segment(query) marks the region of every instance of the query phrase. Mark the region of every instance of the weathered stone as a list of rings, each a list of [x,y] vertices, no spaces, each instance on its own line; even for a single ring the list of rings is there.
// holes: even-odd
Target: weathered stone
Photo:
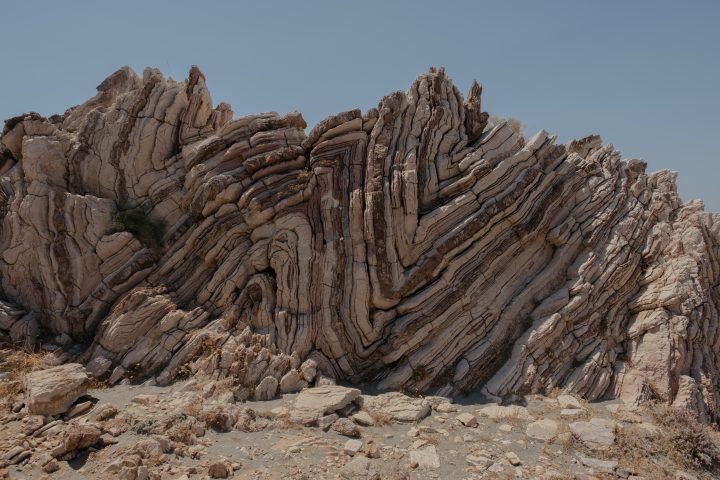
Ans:
[[[601,472],[610,474],[614,472],[618,466],[618,462],[615,460],[605,460],[589,457],[579,454],[578,458],[581,464],[585,466]]]
[[[87,391],[89,380],[84,367],[82,365],[71,363],[27,374],[25,381],[26,403],[30,414],[55,415],[67,411],[74,402]]]
[[[558,432],[558,426],[555,421],[548,419],[541,419],[528,424],[526,430],[526,435],[531,438],[538,440],[545,441],[549,440],[556,436]]]
[[[421,448],[410,450],[409,454],[410,462],[415,463],[421,468],[428,469],[435,469],[440,468],[440,460],[434,445],[429,445]]]
[[[369,458],[362,456],[357,456],[340,469],[339,476],[345,480],[379,480],[380,476],[377,470]]]
[[[490,418],[496,420],[516,419],[524,421],[531,421],[535,419],[528,412],[526,407],[514,405],[504,406],[493,405],[481,408],[478,412],[479,414]]]
[[[593,418],[588,421],[573,422],[569,426],[571,433],[589,448],[595,450],[599,450],[606,449],[613,445],[615,441],[615,423],[611,421],[597,418]]]
[[[286,393],[297,392],[307,387],[308,384],[306,380],[303,379],[301,372],[295,370],[291,370],[282,377],[280,381],[280,393]]]
[[[460,413],[456,418],[461,424],[467,427],[477,427],[478,423],[476,417],[469,413]]]
[[[358,439],[350,439],[345,442],[344,450],[345,454],[352,456],[360,452],[363,446],[363,441]]]
[[[558,396],[558,402],[561,408],[566,409],[583,409],[582,405],[576,398],[571,395],[562,394]]]
[[[352,415],[352,420],[359,425],[364,426],[374,426],[376,423],[375,419],[366,411],[360,411]]]
[[[361,433],[359,427],[353,422],[349,419],[345,418],[341,418],[332,423],[331,429],[335,432],[348,437],[359,437]]]
[[[429,415],[431,408],[429,402],[421,398],[412,398],[398,392],[390,392],[374,396],[364,395],[362,398],[362,408],[374,416],[378,415],[387,417],[397,422],[416,422]]]
[[[332,413],[346,407],[360,396],[360,390],[332,385],[306,389],[300,392],[294,402],[293,407],[290,413],[290,420],[295,423],[300,423],[308,425],[316,422],[320,416]]]
[[[276,396],[279,383],[277,379],[273,377],[269,376],[263,379],[256,387],[254,396],[255,400],[271,400]]]

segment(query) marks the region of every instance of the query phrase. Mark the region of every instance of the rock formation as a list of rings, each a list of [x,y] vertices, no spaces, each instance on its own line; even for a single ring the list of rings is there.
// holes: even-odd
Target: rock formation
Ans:
[[[202,73],[193,66],[186,81],[177,82],[150,68],[141,77],[124,67],[99,84],[97,96],[49,119],[33,112],[6,121],[0,142],[0,333],[12,342],[32,344],[41,341],[62,345],[57,361],[89,364],[89,372],[113,380],[155,377],[161,385],[181,376],[205,374],[233,382],[237,396],[267,398],[280,390],[329,378],[393,389],[451,394],[478,387],[491,396],[560,390],[592,399],[615,397],[638,402],[653,398],[693,409],[706,419],[718,419],[720,378],[719,286],[720,215],[705,213],[700,202],[681,203],[671,171],[647,174],[641,160],[622,161],[619,153],[593,136],[561,146],[543,130],[527,141],[505,124],[490,126],[481,106],[481,88],[474,83],[466,101],[441,68],[418,77],[408,91],[384,96],[376,109],[347,111],[323,120],[307,134],[301,114],[265,113],[235,118],[228,104],[213,105]],[[140,225],[117,221],[121,211],[131,211]]]

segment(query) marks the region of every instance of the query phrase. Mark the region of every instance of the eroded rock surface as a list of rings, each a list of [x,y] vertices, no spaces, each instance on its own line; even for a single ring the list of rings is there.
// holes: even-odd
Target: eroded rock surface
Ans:
[[[504,124],[489,126],[476,83],[465,100],[442,69],[419,76],[407,92],[392,92],[366,113],[354,109],[325,119],[308,132],[301,114],[264,113],[235,118],[228,104],[213,105],[203,74],[193,66],[186,81],[176,82],[149,68],[140,76],[124,67],[103,81],[92,99],[49,119],[33,112],[6,121],[0,141],[0,334],[16,343],[35,343],[40,332],[49,332],[46,340],[62,346],[57,361],[90,363],[93,375],[122,379],[153,376],[160,385],[198,373],[229,379],[237,398],[264,398],[320,381],[370,382],[381,388],[448,395],[476,387],[493,397],[558,389],[590,399],[619,397],[637,403],[653,398],[694,410],[706,420],[720,417],[719,251],[720,216],[704,212],[701,201],[681,202],[672,171],[646,173],[644,161],[626,160],[596,135],[561,146],[543,130],[527,140]],[[166,225],[160,240],[112,220],[117,208],[138,208],[152,225]]]

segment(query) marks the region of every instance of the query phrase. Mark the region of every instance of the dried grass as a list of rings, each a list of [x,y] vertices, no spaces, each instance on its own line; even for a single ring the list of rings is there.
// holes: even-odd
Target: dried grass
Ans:
[[[678,468],[716,477],[720,472],[720,448],[713,436],[718,435],[711,426],[702,424],[692,412],[657,404],[647,408],[656,425],[662,428],[662,434],[651,438],[633,434],[632,429],[619,429],[617,435],[616,454],[622,466],[633,473],[645,475],[666,475],[670,478]]]
[[[7,409],[11,408],[13,403],[18,394],[23,393],[25,377],[28,373],[41,369],[47,354],[21,349],[5,349],[0,352],[0,358],[4,358],[4,363],[0,368],[0,372],[7,373],[10,377],[0,382],[0,408]]]

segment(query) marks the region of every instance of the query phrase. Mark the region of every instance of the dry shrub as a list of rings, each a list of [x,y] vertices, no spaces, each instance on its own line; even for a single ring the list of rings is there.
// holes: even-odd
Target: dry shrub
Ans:
[[[619,429],[617,433],[617,453],[623,465],[634,473],[649,475],[662,473],[670,478],[677,467],[699,473],[709,473],[714,476],[720,473],[720,449],[712,437],[711,426],[703,425],[692,412],[657,404],[649,407],[649,412],[657,426],[662,427],[662,434],[650,438],[633,433],[632,429]]]
[[[368,412],[371,416],[375,422],[376,426],[385,426],[390,424],[393,420],[393,416],[380,412]]]
[[[23,392],[25,376],[32,371],[39,370],[44,365],[44,361],[47,354],[21,349],[6,349],[1,352],[0,358],[3,358],[5,362],[0,368],[0,372],[9,374],[10,377],[0,382],[0,406],[4,409],[10,408],[17,395]]]
[[[232,429],[233,420],[231,416],[220,407],[213,407],[203,411],[200,418],[207,426],[218,432],[226,432]]]
[[[167,432],[167,436],[173,441],[179,442],[188,445],[194,444],[194,439],[195,437],[193,432],[192,425],[188,422],[184,422],[174,426]]]

